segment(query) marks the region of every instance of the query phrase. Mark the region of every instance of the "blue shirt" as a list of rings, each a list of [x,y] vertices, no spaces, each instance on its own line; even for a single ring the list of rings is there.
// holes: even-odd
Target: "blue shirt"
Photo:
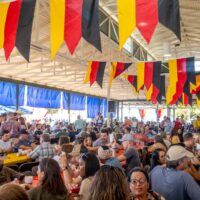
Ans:
[[[152,190],[161,194],[165,199],[170,200],[199,200],[200,198],[200,188],[193,178],[188,174],[183,171],[168,168],[159,166],[157,166],[152,170],[150,175]]]
[[[13,148],[13,152],[18,152],[19,148],[19,147],[23,145],[24,146],[31,147],[31,142],[28,140],[20,140],[18,144]]]

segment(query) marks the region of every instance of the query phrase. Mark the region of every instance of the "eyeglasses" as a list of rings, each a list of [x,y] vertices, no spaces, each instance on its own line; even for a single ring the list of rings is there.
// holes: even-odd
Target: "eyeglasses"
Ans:
[[[138,185],[136,184],[143,185],[146,181],[146,179],[144,178],[142,178],[138,180],[136,179],[131,179],[130,182],[134,185]]]

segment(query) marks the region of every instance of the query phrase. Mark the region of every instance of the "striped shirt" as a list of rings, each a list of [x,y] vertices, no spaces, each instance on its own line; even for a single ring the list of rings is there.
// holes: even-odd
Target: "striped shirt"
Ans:
[[[50,144],[50,142],[43,142],[43,143],[36,147],[29,155],[30,158],[34,159],[39,158],[39,160],[40,162],[42,158],[53,158],[55,154],[54,152],[54,148],[53,145]]]

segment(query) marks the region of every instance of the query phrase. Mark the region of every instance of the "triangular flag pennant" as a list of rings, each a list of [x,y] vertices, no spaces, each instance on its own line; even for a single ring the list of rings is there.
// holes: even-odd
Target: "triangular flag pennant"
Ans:
[[[159,22],[165,26],[166,27],[173,31],[179,39],[180,41],[181,39],[180,22],[180,13],[179,0],[158,0],[158,4],[159,18]]]
[[[118,5],[118,14],[119,32],[119,49],[121,50],[123,47],[125,43],[133,31],[135,30],[136,26],[136,0],[119,0],[117,1]]]
[[[139,91],[143,88],[144,84],[144,74],[145,66],[145,62],[138,62],[137,65],[137,74],[138,72],[137,81],[137,91]]]
[[[138,95],[137,86],[137,76],[135,75],[126,75],[124,76],[132,86],[133,90],[136,94],[137,95]]]
[[[173,99],[174,94],[175,96],[176,90],[176,84],[178,81],[178,73],[177,64],[177,60],[170,60],[168,61],[169,69],[169,84],[168,89],[166,95],[166,102],[168,106],[172,101]]]
[[[34,16],[36,1],[37,0],[33,0],[27,1],[23,0],[21,6],[20,14],[19,19],[17,32],[16,39],[16,46],[18,50],[27,61],[29,62],[30,51],[31,39],[32,31],[32,27]]]
[[[82,8],[83,0],[65,0],[65,22],[64,39],[65,41],[71,54],[73,54],[81,38],[82,34]]]
[[[2,6],[7,7],[7,10],[5,24],[3,25],[2,23],[2,27],[4,30],[2,33],[0,29],[0,33],[4,34],[4,40],[3,45],[6,59],[7,61],[15,45],[16,40],[16,36],[18,25],[20,12],[22,0],[17,0],[13,2],[0,4],[0,12],[5,18],[5,8],[3,12],[1,12],[2,10]],[[1,45],[0,45],[1,47],[3,46]]]
[[[95,47],[100,51],[101,51],[101,42],[100,37],[99,18],[99,0],[85,0],[83,1],[82,14],[82,34],[83,38]]]
[[[136,0],[136,24],[138,29],[143,36],[145,40],[149,43],[155,30],[158,23],[158,5],[157,1],[159,0]]]
[[[51,42],[51,59],[54,59],[56,54],[56,53],[61,46],[64,40],[64,28],[65,10],[65,0],[50,0],[50,22]]]

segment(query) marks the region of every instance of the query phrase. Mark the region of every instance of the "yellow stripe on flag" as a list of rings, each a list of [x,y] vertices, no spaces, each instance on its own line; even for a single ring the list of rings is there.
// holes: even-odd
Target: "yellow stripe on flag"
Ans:
[[[141,62],[137,63],[137,70],[138,74],[137,81],[137,89],[138,91],[143,87],[144,83],[144,75],[145,63],[144,62]]]
[[[197,98],[196,100],[198,108],[199,106],[200,108],[200,99]]]
[[[5,26],[7,15],[8,10],[10,3],[0,3],[0,49],[4,47],[4,42],[5,32],[4,34],[5,30]]]
[[[92,67],[92,61],[91,61],[89,62],[88,63],[88,67],[86,75],[84,82],[84,83],[88,83],[90,80],[91,68],[92,70],[91,65]]]
[[[146,98],[147,100],[151,100],[151,98],[153,90],[153,85],[152,83],[149,89],[146,94]]]
[[[118,0],[118,14],[119,32],[119,49],[121,50],[126,41],[130,36],[135,29],[136,27],[136,0]]]
[[[168,89],[166,95],[166,103],[169,104],[170,104],[170,103],[173,99],[173,97],[176,92],[176,84],[178,80],[177,69],[177,60],[170,60],[168,61],[169,67],[169,84]]]
[[[53,60],[56,54],[56,53],[62,44],[64,40],[64,31],[65,13],[65,0],[50,0],[50,23],[51,41],[51,57]]]
[[[109,86],[111,89],[112,85],[112,81],[114,80],[114,77],[116,72],[116,68],[117,62],[113,62],[111,63],[110,72],[110,79]]]

